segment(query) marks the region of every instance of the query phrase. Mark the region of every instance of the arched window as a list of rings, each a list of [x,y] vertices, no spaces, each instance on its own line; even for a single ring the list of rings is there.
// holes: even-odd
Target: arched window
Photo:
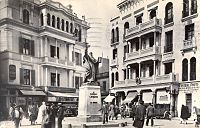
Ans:
[[[44,25],[43,14],[42,12],[40,15],[40,23],[42,27]]]
[[[66,32],[69,32],[69,23],[70,22],[66,21]]]
[[[115,75],[115,80],[118,81],[119,77],[118,72],[116,72]]]
[[[185,58],[182,62],[182,81],[188,81],[188,60],[186,59]]]
[[[53,14],[52,19],[52,27],[55,27],[55,16]]]
[[[150,15],[150,19],[154,19],[152,18],[156,17],[156,10],[154,8],[152,11],[151,9]]]
[[[172,22],[173,22],[173,4],[170,2],[166,5],[165,10],[165,24]]]
[[[117,26],[116,31],[116,42],[119,42],[119,28]]]
[[[60,19],[61,18],[57,17],[57,28],[60,29]]]
[[[73,33],[73,25],[74,24],[70,23],[70,33]]]
[[[112,29],[111,34],[111,43],[114,43],[114,29]]]
[[[47,17],[47,25],[51,26],[50,25],[50,14],[48,12]]]
[[[112,80],[111,86],[114,87],[114,73],[111,74],[111,80],[112,78],[111,82]]]
[[[29,11],[26,9],[24,9],[23,12],[23,23],[29,24]]]
[[[81,42],[82,34],[81,28],[79,31],[79,42]]]
[[[64,19],[62,19],[61,29],[64,31]]]
[[[190,80],[196,80],[196,58],[194,57],[193,56],[190,60]]]
[[[124,33],[125,35],[128,28],[129,30],[129,22],[126,22],[124,25]]]

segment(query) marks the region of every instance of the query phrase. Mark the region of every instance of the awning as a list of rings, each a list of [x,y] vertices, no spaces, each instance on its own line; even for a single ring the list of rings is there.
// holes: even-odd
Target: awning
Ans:
[[[20,91],[23,95],[30,96],[46,96],[46,95],[43,91],[35,90],[20,90]]]
[[[106,102],[112,102],[112,100],[116,97],[109,95],[103,100]]]
[[[126,95],[126,99],[122,102],[125,103],[129,103],[137,96],[138,92],[129,92],[127,96]]]
[[[65,93],[57,92],[53,92],[49,91],[48,94],[48,96],[61,97],[77,97],[78,99],[78,95],[74,93]]]

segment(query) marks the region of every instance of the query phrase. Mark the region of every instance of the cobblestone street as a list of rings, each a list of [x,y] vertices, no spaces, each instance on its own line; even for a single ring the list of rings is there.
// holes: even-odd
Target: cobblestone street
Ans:
[[[167,120],[159,119],[155,119],[154,122],[155,125],[152,127],[157,128],[195,128],[193,121],[188,121],[188,124],[180,124],[180,121],[177,119]],[[112,120],[107,123],[110,124],[120,124],[126,122],[127,122],[127,126],[124,127],[127,128],[133,128],[132,123],[131,117],[126,119]],[[65,118],[63,122],[63,128],[68,128],[68,124],[69,124],[68,120],[70,120],[72,127],[76,127],[77,128],[81,126],[81,124],[76,122],[72,122],[71,120],[73,120],[73,117],[67,117],[69,118]],[[22,124],[21,128],[40,128],[40,125],[30,125],[30,122],[26,119],[24,119],[21,124]],[[1,122],[0,123],[0,128],[12,128],[13,126],[13,122],[9,121],[3,121]],[[86,126],[89,126],[91,128],[95,128],[103,124],[101,123],[103,122],[93,122],[91,123],[87,123]],[[144,128],[151,128],[151,126],[144,126]],[[104,127],[106,126],[102,126],[100,127]],[[107,125],[106,123],[105,125]],[[109,127],[108,125],[107,127]]]

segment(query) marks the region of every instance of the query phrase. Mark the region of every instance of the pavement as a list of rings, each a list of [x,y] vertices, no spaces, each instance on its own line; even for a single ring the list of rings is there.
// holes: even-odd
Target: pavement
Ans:
[[[180,124],[180,119],[178,118],[173,118],[172,120],[158,119],[154,119],[154,126],[145,126],[144,124],[144,128],[195,128],[194,121],[190,120],[187,121],[187,124]],[[104,125],[103,126],[102,122],[92,122],[86,123],[86,128],[106,128],[104,127],[111,128],[109,127],[116,128],[122,128],[122,127],[120,124],[123,123],[127,122],[127,126],[123,127],[123,128],[133,128],[132,124],[133,122],[131,118],[125,118],[127,119],[109,120],[109,122]],[[77,121],[77,118],[75,117],[66,117],[63,121],[63,128],[69,128],[69,124],[71,124],[72,128],[76,128],[81,127],[81,123]],[[19,128],[41,128],[41,125],[30,125],[30,121],[27,119],[23,119],[21,123],[21,127]],[[1,121],[0,124],[0,128],[14,128],[14,123],[11,121]]]

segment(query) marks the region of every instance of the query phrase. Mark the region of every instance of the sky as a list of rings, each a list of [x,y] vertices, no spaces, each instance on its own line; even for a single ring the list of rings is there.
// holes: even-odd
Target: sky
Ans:
[[[93,41],[92,44],[89,42],[91,46],[89,49],[92,53],[93,51],[94,56],[99,57],[99,56],[107,58],[108,57],[109,59],[109,54],[110,36],[110,19],[116,16],[119,11],[118,12],[117,4],[118,4],[122,1],[120,0],[55,0],[53,1],[58,1],[64,5],[65,6],[71,4],[73,10],[78,16],[80,18],[85,15],[86,21],[91,21],[91,18],[93,18],[97,20],[99,22],[101,22],[101,28],[98,30],[96,30],[101,32],[101,35],[96,35],[97,37],[95,38],[99,41]],[[88,33],[92,33],[90,32],[95,30],[94,29],[90,29],[89,31],[88,29]],[[88,41],[91,41],[91,38],[90,40],[88,36]]]

